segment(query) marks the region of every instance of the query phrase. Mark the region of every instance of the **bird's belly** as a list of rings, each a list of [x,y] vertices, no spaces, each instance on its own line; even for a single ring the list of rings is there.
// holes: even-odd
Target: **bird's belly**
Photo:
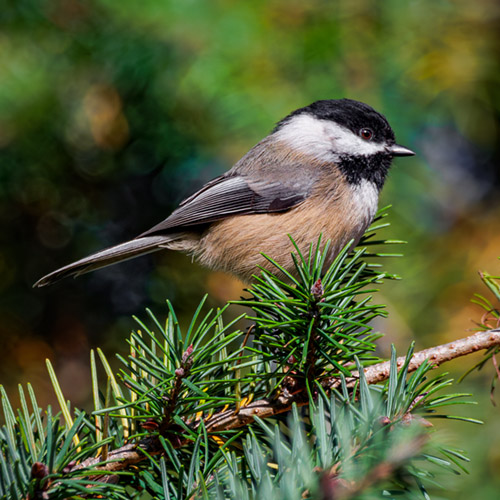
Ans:
[[[321,248],[329,240],[331,241],[325,266],[329,266],[340,250],[351,240],[357,243],[372,220],[376,209],[372,207],[360,202],[357,196],[350,196],[348,200],[331,200],[309,199],[299,206],[285,213],[247,215],[229,218],[212,224],[199,241],[193,252],[200,263],[214,269],[218,269],[232,273],[244,281],[251,282],[253,274],[258,274],[258,266],[275,273],[279,273],[274,265],[262,256],[263,252],[293,274],[296,274],[291,254],[294,250],[289,234],[303,253],[307,254],[310,244],[316,245],[320,234],[322,235]]]

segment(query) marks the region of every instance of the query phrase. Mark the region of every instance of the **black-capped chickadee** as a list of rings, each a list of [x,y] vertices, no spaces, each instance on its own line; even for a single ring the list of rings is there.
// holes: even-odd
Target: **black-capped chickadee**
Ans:
[[[332,240],[327,265],[350,240],[358,241],[371,222],[377,209],[378,198],[393,157],[415,155],[413,151],[396,144],[394,133],[385,117],[366,104],[348,99],[336,100],[321,100],[293,112],[279,122],[271,133],[256,145],[225,174],[207,183],[197,192],[183,201],[169,217],[134,239],[101,251],[61,268],[40,279],[35,285],[39,287],[51,284],[66,276],[75,276],[141,255],[163,249],[177,250],[193,255],[202,265],[232,273],[244,281],[249,281],[259,265],[271,270],[272,266],[261,254],[269,255],[286,269],[294,272],[289,234],[303,251],[323,233],[323,241]]]

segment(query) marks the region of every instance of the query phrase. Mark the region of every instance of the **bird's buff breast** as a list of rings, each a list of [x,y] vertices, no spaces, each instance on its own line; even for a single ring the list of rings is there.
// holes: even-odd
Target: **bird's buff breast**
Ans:
[[[378,190],[369,186],[358,186],[357,188],[347,187],[333,198],[313,196],[295,208],[285,213],[247,215],[234,217],[214,223],[209,228],[190,250],[200,263],[213,269],[217,269],[232,273],[246,282],[251,282],[253,274],[258,274],[257,265],[276,274],[277,270],[262,254],[263,253],[275,260],[292,274],[296,274],[291,254],[294,250],[288,234],[292,237],[302,252],[307,253],[311,243],[315,244],[322,233],[322,246],[331,239],[331,245],[326,261],[328,267],[340,250],[352,239],[357,243],[375,215],[378,199]]]

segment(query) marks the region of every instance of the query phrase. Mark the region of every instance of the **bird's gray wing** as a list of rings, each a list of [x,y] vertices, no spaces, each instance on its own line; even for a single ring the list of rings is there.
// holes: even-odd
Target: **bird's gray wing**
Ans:
[[[270,182],[266,180],[250,180],[243,175],[236,173],[219,177],[210,182],[195,194],[183,201],[177,209],[165,220],[134,239],[101,251],[57,270],[39,280],[34,286],[45,286],[68,276],[76,276],[134,257],[161,249],[166,243],[176,238],[176,234],[195,229],[195,226],[201,226],[234,215],[280,212],[291,208],[302,202],[308,196],[308,188],[295,189],[290,179],[282,179],[278,182]]]
[[[219,177],[206,184],[203,188],[182,202],[176,210],[166,219],[139,236],[140,237],[162,234],[202,225],[236,215],[283,212],[299,204],[307,197],[309,189],[304,187],[300,189],[287,185],[281,179],[276,182],[262,181],[256,181],[242,175],[234,174]]]

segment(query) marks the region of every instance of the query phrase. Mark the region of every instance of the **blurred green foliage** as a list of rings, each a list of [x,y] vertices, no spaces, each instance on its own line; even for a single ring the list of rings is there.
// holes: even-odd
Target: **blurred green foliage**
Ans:
[[[6,384],[30,380],[42,391],[43,357],[55,358],[66,394],[77,403],[88,400],[88,347],[96,344],[109,351],[131,326],[129,316],[149,305],[162,309],[168,297],[180,313],[190,313],[207,289],[215,305],[238,297],[242,287],[227,277],[202,270],[185,257],[168,252],[136,260],[48,289],[33,291],[30,286],[42,274],[105,246],[130,238],[163,219],[185,195],[226,169],[290,111],[321,98],[349,97],[368,102],[388,117],[400,142],[417,151],[419,157],[394,166],[382,196],[382,204],[392,203],[390,237],[407,239],[406,258],[395,261],[390,270],[402,275],[405,281],[386,285],[384,292],[393,314],[379,329],[388,332],[383,351],[392,340],[404,348],[415,335],[423,346],[463,336],[481,313],[467,302],[480,285],[474,274],[479,267],[498,275],[500,186],[500,6],[493,0],[350,1],[298,0],[243,1],[163,0],[4,0],[0,12],[0,309],[1,381]],[[478,455],[499,461],[498,451],[481,449]],[[473,480],[469,491],[482,498],[492,498],[489,493],[481,494]],[[480,392],[489,384],[488,376],[476,379]],[[496,489],[482,481],[485,493]]]

